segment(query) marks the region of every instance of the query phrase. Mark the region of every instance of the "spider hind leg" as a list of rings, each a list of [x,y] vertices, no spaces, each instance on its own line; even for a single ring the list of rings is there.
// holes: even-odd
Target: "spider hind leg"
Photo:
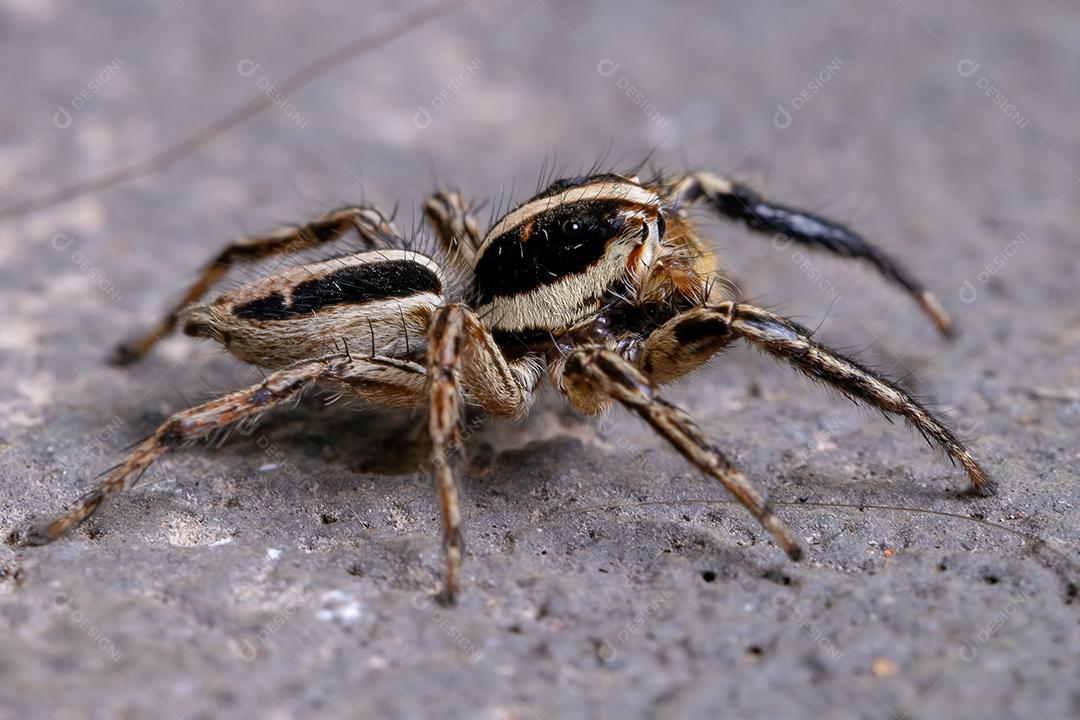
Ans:
[[[263,412],[291,397],[315,382],[341,378],[353,362],[348,357],[338,355],[303,362],[270,374],[263,382],[243,390],[227,394],[203,404],[175,414],[162,423],[150,436],[136,444],[123,461],[108,471],[96,487],[79,497],[69,509],[46,524],[32,527],[11,538],[21,545],[40,545],[47,544],[88,518],[110,497],[134,486],[152,463],[164,453],[240,420]]]
[[[109,358],[111,363],[122,366],[134,363],[143,357],[161,340],[170,334],[177,326],[181,312],[190,304],[196,302],[237,263],[266,259],[310,249],[340,239],[351,230],[355,230],[367,248],[373,249],[388,248],[398,233],[391,220],[376,208],[365,206],[348,206],[328,213],[307,224],[285,228],[265,234],[243,237],[231,242],[208,264],[182,297],[156,324],[141,335],[117,346]]]

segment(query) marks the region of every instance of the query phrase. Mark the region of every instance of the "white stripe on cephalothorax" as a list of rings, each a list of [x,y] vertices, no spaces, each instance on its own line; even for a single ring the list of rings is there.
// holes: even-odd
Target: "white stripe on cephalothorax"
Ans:
[[[560,193],[528,202],[505,216],[489,231],[481,246],[481,252],[496,238],[533,217],[544,213],[558,206],[576,202],[594,200],[615,200],[633,202],[648,205],[658,205],[661,201],[657,194],[629,181],[618,181],[606,180],[582,186],[572,187]]]

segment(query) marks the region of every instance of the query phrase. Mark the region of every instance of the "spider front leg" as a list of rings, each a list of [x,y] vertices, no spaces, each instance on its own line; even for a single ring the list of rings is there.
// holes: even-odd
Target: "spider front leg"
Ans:
[[[260,260],[310,249],[339,239],[351,230],[355,230],[367,249],[390,248],[390,239],[399,237],[392,221],[376,208],[365,206],[350,206],[329,212],[310,223],[293,227],[286,227],[270,233],[245,237],[232,241],[205,267],[199,277],[156,325],[137,338],[119,345],[110,358],[115,365],[127,365],[139,360],[176,327],[180,312],[188,305],[199,300],[236,262]]]
[[[562,388],[573,403],[581,409],[598,408],[596,395],[616,400],[647,422],[686,458],[701,470],[719,480],[759,521],[774,537],[779,545],[792,560],[801,560],[802,551],[790,530],[772,512],[763,496],[756,490],[743,473],[732,465],[718,448],[713,445],[685,412],[662,398],[656,391],[651,381],[631,363],[615,352],[599,347],[577,349],[567,358],[562,375]]]
[[[722,216],[744,222],[748,228],[757,232],[778,234],[797,242],[845,257],[861,259],[870,263],[887,279],[903,288],[932,320],[940,332],[947,336],[952,335],[952,321],[936,297],[916,280],[893,258],[844,225],[811,213],[768,201],[749,186],[706,172],[700,172],[673,179],[662,187],[667,202],[680,209],[704,198],[713,210]]]
[[[688,311],[671,319],[646,340],[641,357],[642,368],[667,368],[661,371],[671,375],[671,364],[679,360],[678,345],[691,341],[724,343],[740,337],[776,358],[789,363],[811,379],[826,383],[853,400],[906,419],[931,443],[940,447],[967,472],[976,493],[986,495],[994,493],[994,483],[955,435],[932,413],[901,388],[855,361],[813,340],[811,331],[791,320],[751,305],[729,301]]]
[[[41,545],[52,541],[93,514],[106,499],[135,485],[152,463],[166,451],[177,448],[214,430],[229,425],[246,417],[264,412],[316,382],[327,380],[341,380],[350,370],[356,372],[354,361],[341,354],[298,363],[272,373],[261,383],[175,414],[159,426],[150,436],[138,443],[122,462],[108,471],[97,487],[78,498],[71,508],[48,523],[28,530],[13,537],[21,545]]]
[[[443,528],[443,542],[447,566],[441,599],[452,604],[456,596],[463,549],[457,484],[452,463],[461,450],[460,422],[465,392],[488,413],[505,416],[519,416],[527,410],[540,374],[526,363],[508,364],[489,333],[472,311],[460,304],[441,306],[433,316],[428,339],[428,374],[429,431],[432,443],[432,471],[439,494]]]

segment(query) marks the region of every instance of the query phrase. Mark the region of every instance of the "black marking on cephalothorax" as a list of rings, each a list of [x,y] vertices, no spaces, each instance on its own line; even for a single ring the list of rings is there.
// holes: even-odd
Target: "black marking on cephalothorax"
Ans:
[[[616,200],[580,201],[579,202],[553,208],[510,229],[490,242],[478,260],[475,270],[475,289],[478,302],[482,304],[497,298],[525,293],[571,274],[584,272],[603,257],[611,240],[618,236],[623,226],[622,212],[628,203]]]
[[[441,281],[432,270],[413,260],[388,260],[341,268],[325,276],[303,281],[292,287],[290,303],[286,304],[284,294],[275,291],[266,296],[235,307],[232,313],[237,317],[250,320],[268,321],[288,319],[306,315],[327,307],[339,305],[356,305],[381,300],[406,297],[418,293],[440,293],[442,289]]]

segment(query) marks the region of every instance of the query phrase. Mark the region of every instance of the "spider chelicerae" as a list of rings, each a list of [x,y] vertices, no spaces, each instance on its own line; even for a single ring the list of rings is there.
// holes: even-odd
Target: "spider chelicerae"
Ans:
[[[453,460],[461,448],[460,422],[466,403],[490,415],[517,418],[527,413],[545,378],[582,414],[599,415],[617,403],[639,416],[698,468],[721,482],[763,525],[792,560],[803,554],[791,531],[772,512],[764,497],[682,410],[664,399],[655,389],[698,368],[739,338],[851,398],[902,418],[964,468],[976,493],[992,493],[993,484],[970,453],[943,422],[896,384],[811,338],[812,332],[789,319],[739,300],[715,253],[688,220],[687,210],[699,202],[758,231],[868,262],[911,295],[945,334],[952,324],[936,299],[887,255],[844,226],[816,215],[770,202],[747,186],[707,172],[647,181],[613,172],[562,179],[500,217],[483,236],[466,200],[456,192],[436,193],[423,207],[441,251],[426,254],[410,249],[390,217],[371,206],[351,206],[329,212],[311,223],[231,242],[208,266],[176,307],[146,335],[119,348],[115,358],[121,365],[140,358],[179,324],[188,335],[214,339],[240,360],[272,370],[261,383],[172,415],[58,518],[15,536],[29,546],[47,543],[92,514],[109,497],[133,486],[156,457],[214,430],[265,411],[313,385],[328,386],[375,405],[428,409],[433,475],[440,499],[446,564],[443,598],[454,599],[462,557],[461,522]],[[260,276],[201,305],[202,297],[234,264],[319,248],[353,233],[360,238],[362,250]]]

